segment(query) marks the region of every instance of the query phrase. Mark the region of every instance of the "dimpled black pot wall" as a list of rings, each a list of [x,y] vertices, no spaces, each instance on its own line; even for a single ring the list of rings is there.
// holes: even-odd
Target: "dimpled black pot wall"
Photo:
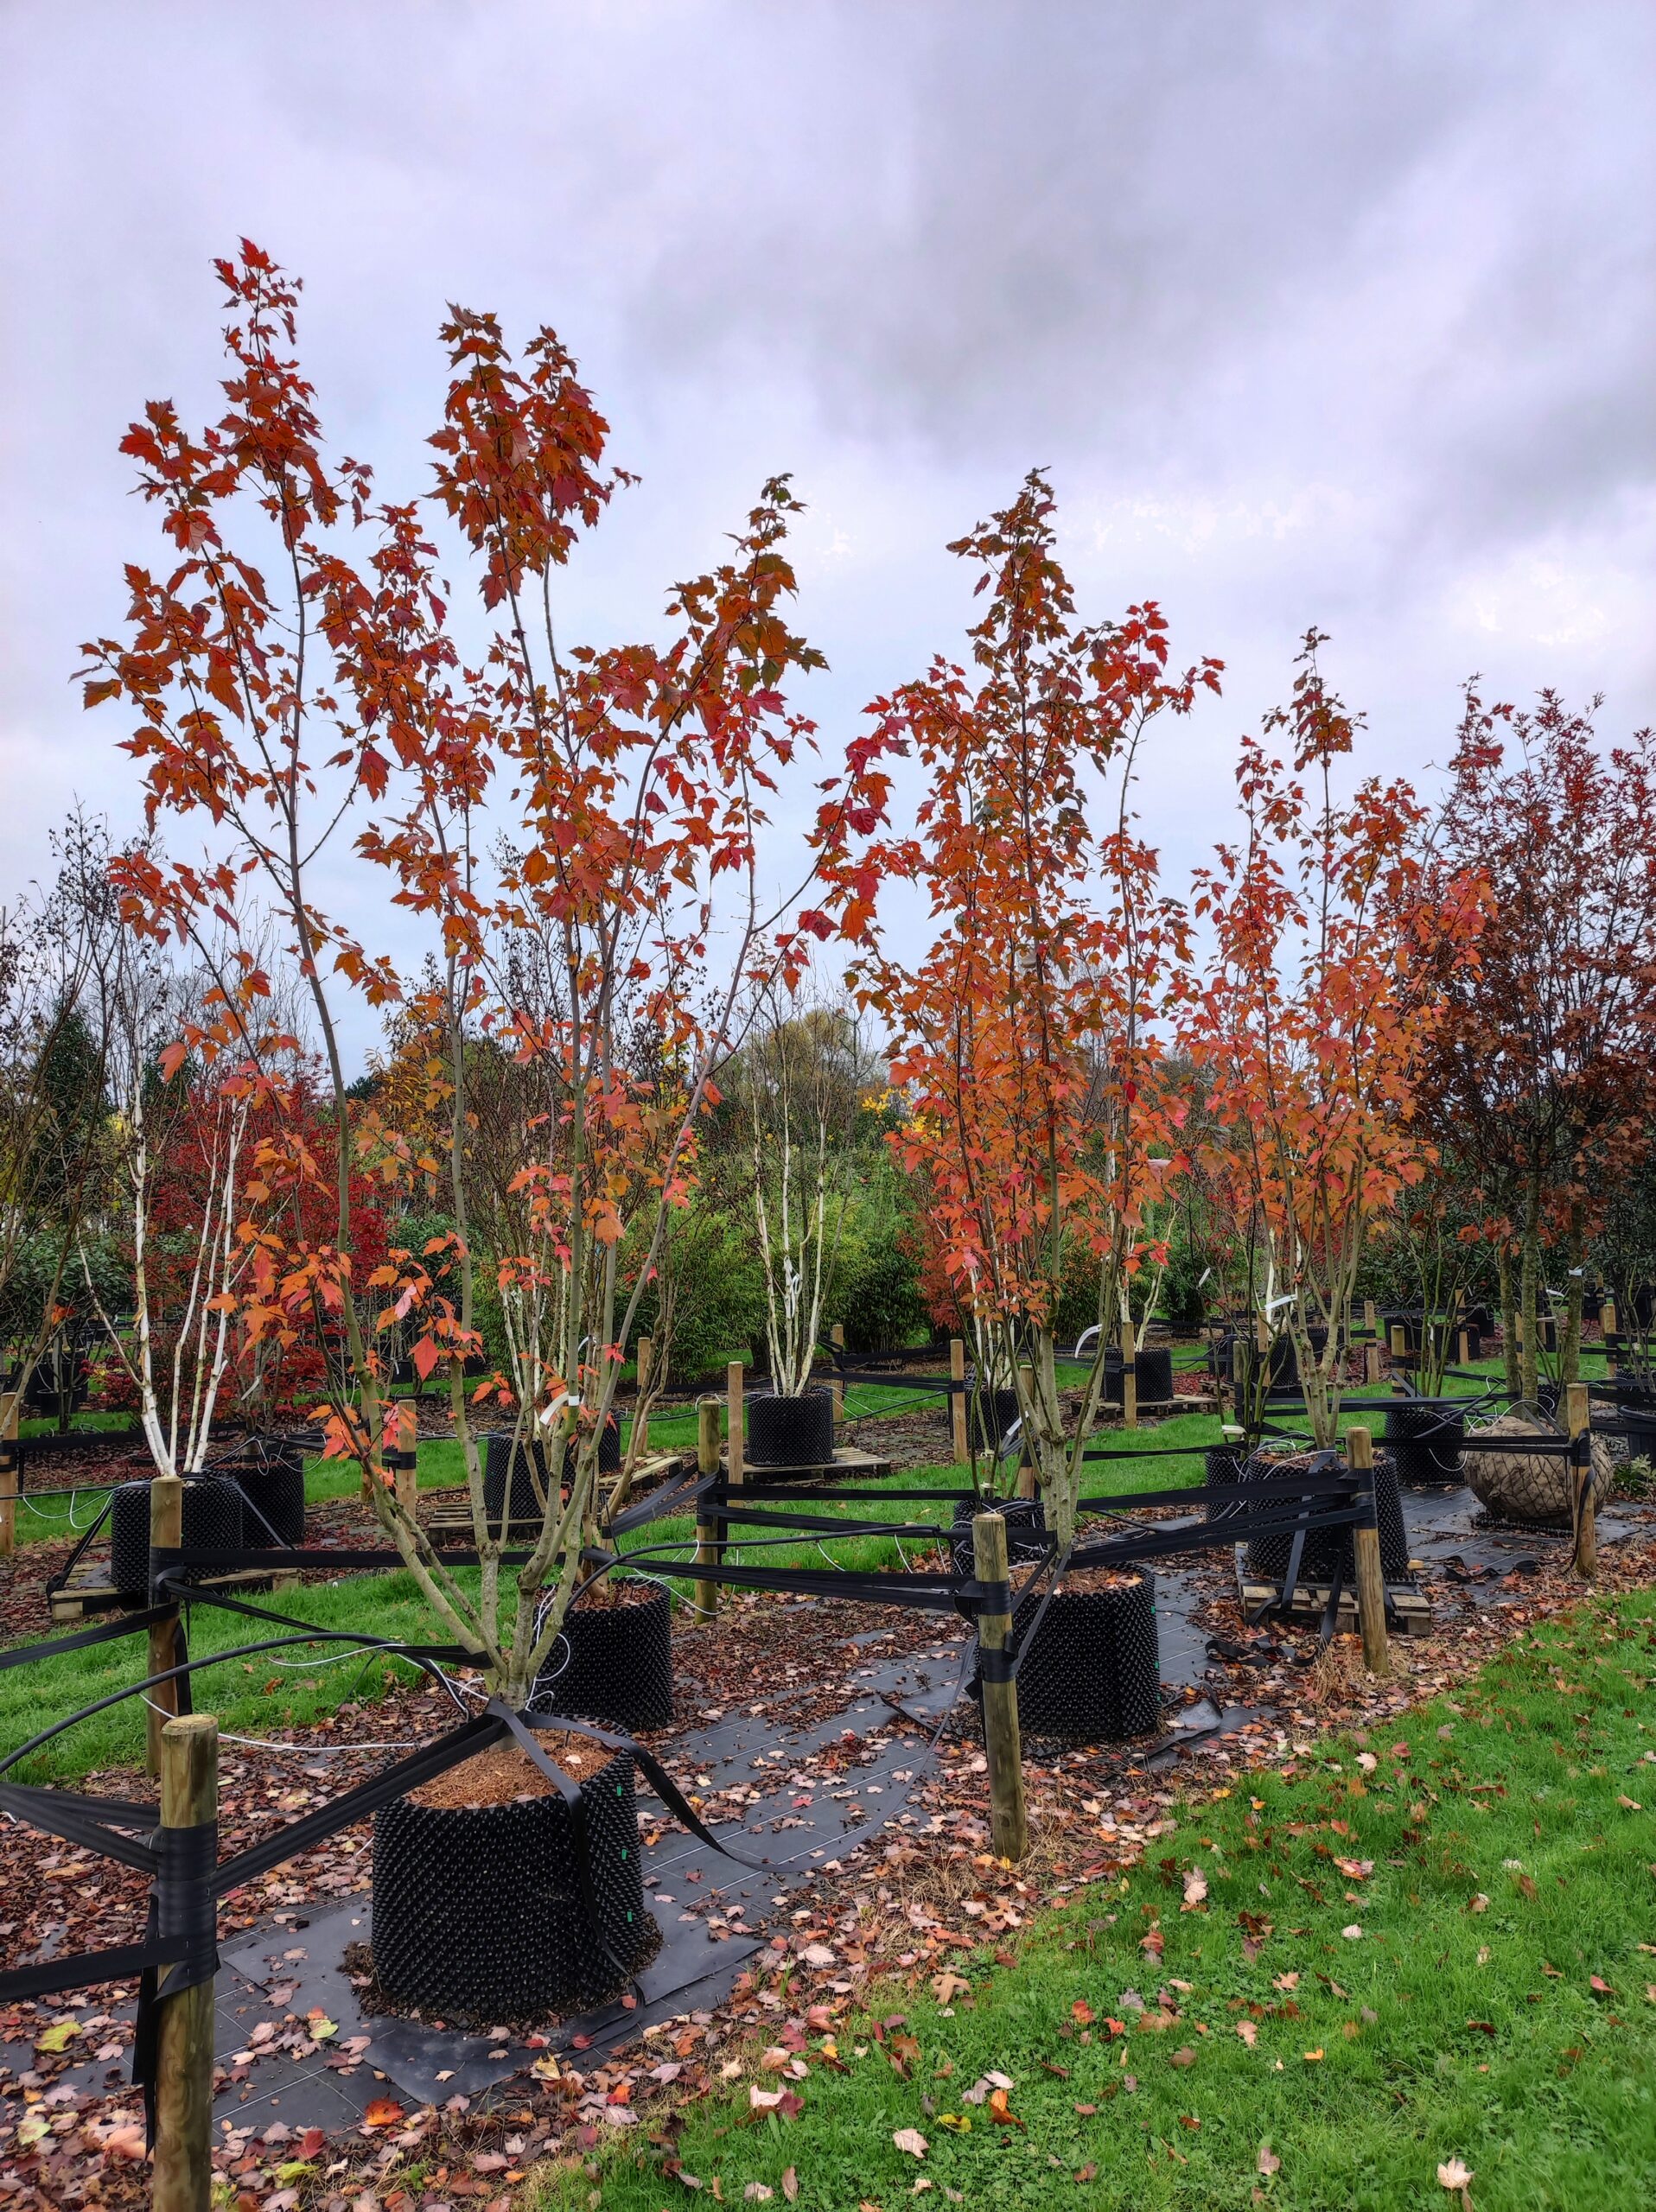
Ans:
[[[596,1915],[584,1897],[576,1864],[577,1835],[570,1809],[559,1793],[479,1808],[430,1807],[403,1797],[375,1815],[372,1946],[376,1977],[387,1996],[431,2018],[517,2022],[592,2005],[618,1994],[659,1945],[658,1924],[644,1903],[632,1758],[618,1752],[579,1787]]]
[[[826,1389],[812,1388],[797,1398],[768,1394],[754,1397],[748,1404],[745,1459],[750,1467],[813,1468],[832,1465],[834,1454],[832,1398]]]

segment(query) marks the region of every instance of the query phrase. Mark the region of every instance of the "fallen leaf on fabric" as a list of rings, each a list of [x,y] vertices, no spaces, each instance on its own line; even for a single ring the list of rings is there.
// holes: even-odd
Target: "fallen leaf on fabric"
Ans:
[[[378,2099],[370,2102],[364,2112],[362,2124],[366,2129],[375,2130],[399,2124],[405,2117],[404,2107],[392,2100]]]

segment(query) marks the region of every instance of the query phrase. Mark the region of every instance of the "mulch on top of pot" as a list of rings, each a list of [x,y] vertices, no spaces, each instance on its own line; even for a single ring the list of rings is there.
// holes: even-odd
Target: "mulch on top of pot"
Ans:
[[[518,1743],[493,1745],[409,1793],[411,1801],[423,1806],[453,1808],[498,1806],[549,1795],[553,1785]],[[608,1749],[579,1735],[537,1732],[537,1739],[549,1759],[577,1783],[597,1771],[615,1756]]]

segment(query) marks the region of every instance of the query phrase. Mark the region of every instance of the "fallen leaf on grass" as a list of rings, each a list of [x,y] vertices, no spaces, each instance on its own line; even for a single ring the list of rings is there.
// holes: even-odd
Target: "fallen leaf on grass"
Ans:
[[[1165,1948],[1165,1939],[1159,1929],[1154,1928],[1141,1940],[1139,1947],[1147,1956],[1158,1960],[1163,1956]]]
[[[927,2156],[929,2147],[928,2140],[916,2128],[906,2127],[895,2132],[892,2138],[895,2146],[900,2151],[918,2159],[922,2159]]]
[[[939,2001],[944,2004],[951,2003],[956,1995],[969,1992],[971,1986],[969,1980],[946,1970],[933,1977],[931,1986]]]
[[[1458,2157],[1453,2157],[1437,2166],[1436,2177],[1440,2185],[1447,2190],[1465,2190],[1474,2176],[1473,2171],[1468,2169]]]
[[[1006,2088],[997,2088],[991,2091],[988,2101],[990,2111],[998,2124],[1012,2126],[1022,2130],[1024,2124],[1022,2120],[1010,2110]]]
[[[1196,2058],[1196,2053],[1194,2049],[1187,2047],[1169,2055],[1169,2063],[1174,2066],[1186,2069],[1194,2064]]]
[[[1190,1911],[1198,1909],[1207,1897],[1208,1891],[1205,1875],[1200,1868],[1194,1868],[1186,1872],[1183,1878],[1184,1899],[1181,1910]]]
[[[799,2186],[796,2168],[791,2165],[785,2170],[781,2177],[781,2186],[785,2199],[790,2202],[797,2201]]]
[[[1248,2048],[1252,2049],[1257,2044],[1258,2031],[1256,2024],[1252,2021],[1245,2020],[1235,2023],[1235,2032]]]
[[[945,2112],[938,2116],[939,2124],[951,2133],[960,2134],[971,2132],[972,2123],[969,2115]]]
[[[1303,2054],[1305,2063],[1315,2063],[1322,2061],[1325,2056],[1324,2050],[1320,2047],[1315,2050],[1307,2051]]]
[[[1362,1940],[1363,1931],[1360,1924],[1353,1923],[1342,1928],[1341,1932],[1343,1939],[1350,1941]]]
[[[774,2192],[771,2187],[757,2181],[750,2181],[743,2189],[743,2201],[748,2202],[767,2202],[774,2198]]]
[[[1282,2162],[1279,2157],[1271,2150],[1269,2140],[1260,2143],[1256,2159],[1256,2170],[1263,2176],[1272,2176],[1280,2170]]]
[[[1092,2008],[1084,1999],[1078,1999],[1073,2001],[1070,2008],[1072,2018],[1080,2024],[1091,2024],[1096,2017]]]

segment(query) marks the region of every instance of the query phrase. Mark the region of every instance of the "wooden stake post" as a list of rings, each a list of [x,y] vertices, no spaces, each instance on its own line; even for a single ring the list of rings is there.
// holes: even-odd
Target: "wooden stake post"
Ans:
[[[175,1548],[182,1545],[183,1482],[176,1476],[156,1476],[150,1485],[150,1549]],[[177,1678],[155,1686],[146,1697],[146,1772],[154,1778],[162,1773],[162,1732],[178,1711]],[[178,1611],[175,1604],[147,1631],[148,1673],[153,1676],[175,1665]]]
[[[1608,1376],[1612,1380],[1615,1379],[1618,1369],[1618,1313],[1614,1300],[1604,1300],[1601,1305],[1601,1327],[1605,1352]]]
[[[1381,1380],[1381,1351],[1378,1342],[1371,1341],[1365,1346],[1365,1383],[1378,1386]]]
[[[729,1478],[733,1486],[742,1482],[745,1469],[744,1385],[744,1366],[741,1361],[732,1361],[727,1366],[728,1443]]]
[[[716,1475],[719,1471],[721,1409],[717,1396],[708,1395],[697,1401],[697,1470],[700,1476]],[[722,1562],[723,1547],[718,1540],[720,1525],[704,1502],[697,1517],[696,1564],[698,1568],[716,1567]],[[716,1581],[698,1580],[695,1586],[695,1602],[699,1618],[710,1618],[717,1615],[720,1587]]]
[[[1582,1578],[1592,1580],[1596,1575],[1598,1567],[1595,1517],[1589,1441],[1588,1465],[1583,1468],[1571,1468],[1576,1502],[1576,1541],[1573,1563]],[[1572,1440],[1590,1435],[1590,1403],[1587,1384],[1577,1382],[1566,1386],[1564,1395],[1567,1430]]]
[[[1353,1531],[1360,1623],[1366,1667],[1371,1674],[1384,1676],[1391,1674],[1385,1610],[1385,1592],[1378,1526],[1356,1526]],[[1373,1449],[1371,1431],[1356,1426],[1347,1433],[1347,1462],[1353,1473],[1364,1474],[1373,1484]]]
[[[957,1387],[951,1392],[949,1400],[952,1455],[955,1465],[966,1463],[969,1455],[966,1394],[963,1387]],[[965,1376],[965,1341],[957,1338],[950,1341],[950,1372],[952,1382],[958,1386],[964,1385]]]
[[[154,2212],[209,2212],[213,2192],[212,2150],[214,1982],[209,1979],[159,2001],[156,2023],[156,2139],[151,2203]],[[163,1828],[196,1828],[216,1823],[218,1793],[218,1722],[212,1715],[192,1715],[167,1721],[160,1740],[161,1822]]]
[[[983,1713],[990,1805],[990,1847],[997,1857],[1016,1862],[1026,1854],[1029,1842],[1016,1681],[983,1680]],[[975,1577],[980,1585],[1008,1584],[1010,1573],[1005,1519],[999,1512],[977,1514],[972,1520]],[[1009,1611],[978,1616],[979,1641],[984,1655],[1005,1652],[1011,1640],[1012,1621]]]
[[[644,1404],[653,1370],[653,1339],[646,1335],[638,1338],[635,1363],[635,1411],[630,1440],[631,1448],[630,1458],[635,1465],[641,1463],[648,1450],[649,1414]]]

